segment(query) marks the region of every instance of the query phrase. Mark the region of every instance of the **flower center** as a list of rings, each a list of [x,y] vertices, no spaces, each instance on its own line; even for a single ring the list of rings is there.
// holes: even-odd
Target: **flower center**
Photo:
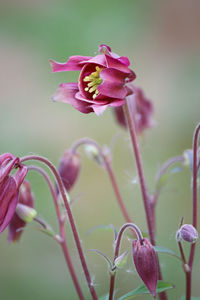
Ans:
[[[102,82],[102,80],[99,75],[102,70],[102,68],[100,68],[97,66],[95,67],[96,71],[91,73],[89,76],[85,76],[83,80],[84,82],[88,82],[87,85],[87,86],[84,90],[90,93],[93,93],[92,98],[95,99],[99,93],[98,89],[97,88]]]

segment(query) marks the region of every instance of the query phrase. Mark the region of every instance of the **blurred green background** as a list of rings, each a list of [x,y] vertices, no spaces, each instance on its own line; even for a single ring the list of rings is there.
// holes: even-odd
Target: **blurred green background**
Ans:
[[[64,104],[51,102],[51,97],[60,82],[77,81],[78,72],[52,74],[48,60],[53,59],[64,62],[70,55],[96,55],[99,43],[109,44],[113,51],[130,58],[131,66],[137,74],[135,84],[142,87],[155,106],[156,127],[146,132],[141,141],[145,172],[150,190],[153,191],[155,175],[159,165],[170,157],[182,154],[183,150],[191,148],[193,131],[200,118],[200,105],[199,101],[200,89],[200,2],[196,0],[170,0],[166,1],[154,0],[95,1],[89,0],[6,0],[0,1],[0,152],[11,152],[19,156],[34,153],[44,155],[56,164],[65,149],[71,146],[74,141],[85,136],[96,139],[101,145],[108,144],[117,135],[113,156],[113,165],[123,198],[135,223],[145,232],[146,226],[140,192],[128,134],[116,125],[110,108],[100,118],[93,114],[85,115]],[[61,252],[55,242],[35,229],[37,225],[29,224],[19,244],[8,246],[5,231],[0,238],[0,299],[5,300],[42,299],[73,300],[77,299],[72,283]],[[87,237],[86,232],[94,226],[113,223],[118,230],[124,221],[116,203],[111,186],[105,172],[82,154],[82,171],[76,186],[72,192],[72,197],[78,197],[73,206],[74,214],[98,296],[107,292],[109,280],[106,263],[97,255],[87,250],[93,248],[99,249],[112,258],[112,232],[96,232]],[[174,237],[181,217],[184,216],[186,224],[191,222],[191,196],[189,171],[186,167],[182,173],[173,174],[162,193],[157,208],[157,243],[178,251]],[[33,172],[29,177],[35,197],[37,211],[56,228],[55,212],[49,192],[42,178]],[[178,299],[184,292],[184,276],[180,262],[163,254],[160,258],[165,280],[176,284],[176,289],[169,291],[169,300]],[[129,258],[125,269],[119,271],[117,278],[117,295],[121,295],[137,286],[141,283],[133,267],[131,256],[131,242],[125,237],[122,249],[129,248]],[[67,229],[67,237],[76,269],[82,286],[89,300],[90,298],[69,227]],[[193,281],[193,296],[200,296],[199,288],[200,258],[198,245],[195,259]],[[148,295],[139,299],[152,299]]]

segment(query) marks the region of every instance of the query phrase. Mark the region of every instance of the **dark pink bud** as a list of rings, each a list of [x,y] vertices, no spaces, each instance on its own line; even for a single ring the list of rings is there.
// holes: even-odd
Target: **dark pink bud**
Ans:
[[[131,109],[131,113],[135,121],[136,129],[137,133],[139,134],[143,133],[144,130],[153,126],[152,116],[153,114],[153,106],[151,102],[146,98],[142,90],[142,89],[136,87],[132,85],[132,86],[128,87],[133,91],[133,94],[127,96],[127,101],[129,104],[129,108]],[[119,124],[120,125],[126,128],[127,127],[126,120],[122,107],[118,107],[114,108],[114,114],[116,119]]]
[[[194,226],[190,224],[186,224],[182,225],[178,231],[177,230],[176,237],[177,241],[183,240],[190,243],[195,243],[197,241],[198,237],[198,233]]]
[[[35,217],[34,210],[29,210],[25,208],[34,208],[34,198],[31,192],[31,189],[30,184],[28,181],[24,181],[19,190],[19,194],[17,207],[20,206],[19,209],[26,209],[25,212],[27,215],[27,211],[32,216],[27,216],[27,219],[32,219],[33,214]],[[16,211],[9,224],[8,231],[8,241],[11,242],[15,242],[19,240],[23,231],[22,229],[26,226],[26,221],[22,220],[17,213],[17,208]]]
[[[19,188],[25,177],[27,173],[27,167],[25,166],[19,166],[19,158],[15,158],[15,157],[8,153],[9,154],[4,154],[0,156],[0,233],[4,231],[4,230],[8,225],[12,218],[15,212],[16,207],[18,202],[18,196]],[[16,168],[19,168],[17,172],[13,175],[10,175],[11,171]]]
[[[61,177],[66,190],[69,192],[75,183],[78,177],[80,169],[80,156],[78,153],[74,153],[70,150],[67,150],[62,157],[59,164],[58,170]]]
[[[138,240],[134,240],[132,244],[133,256],[134,263],[137,271],[140,277],[143,281],[146,286],[149,290],[153,297],[156,298],[156,291],[158,276],[158,264],[156,252],[151,244],[148,239],[144,238],[142,242]]]

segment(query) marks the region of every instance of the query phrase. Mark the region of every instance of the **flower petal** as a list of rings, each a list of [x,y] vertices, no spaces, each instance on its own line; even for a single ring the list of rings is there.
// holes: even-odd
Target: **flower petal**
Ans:
[[[106,55],[105,56],[108,69],[109,68],[113,68],[125,73],[128,74],[127,77],[129,77],[130,74],[132,76],[130,77],[133,77],[132,81],[136,77],[133,71],[129,69],[125,63],[124,64],[125,60],[123,57],[119,58],[114,58],[110,56]],[[121,59],[122,61],[119,60]],[[126,62],[127,64],[127,61]]]
[[[83,67],[79,64],[84,61],[86,61],[85,62],[91,59],[93,57],[87,56],[71,56],[68,61],[64,63],[60,63],[52,60],[49,61],[51,65],[53,73],[54,72],[71,71],[81,70],[82,68]]]
[[[89,105],[89,104],[83,101],[78,100],[75,96],[78,91],[78,83],[61,83],[59,87],[56,92],[53,96],[52,98],[53,100],[70,104],[76,109],[83,113],[88,113],[92,112],[92,108]]]
[[[120,71],[113,68],[109,68],[101,71],[100,75],[101,79],[102,77],[103,83],[98,86],[98,91],[102,94],[109,97],[114,98],[118,98],[123,99],[126,97],[127,93],[127,91],[125,87],[124,88],[125,77],[124,73]]]
[[[92,107],[96,115],[98,115],[98,116],[102,114],[108,106],[109,105],[92,105]]]
[[[90,59],[86,61],[87,60],[82,61],[81,64],[85,64],[85,63],[89,64],[91,63],[105,67],[106,67],[107,63],[106,62],[105,55],[101,54],[99,55],[98,55],[94,57],[93,57]]]
[[[104,105],[109,103],[110,102],[106,99],[101,99],[100,96],[102,95],[96,95],[98,96],[94,99],[88,99],[83,95],[79,92],[78,91],[76,95],[76,99],[77,99],[81,101],[86,101],[84,102],[100,105]]]
[[[16,206],[18,201],[18,197],[17,188],[15,181],[12,177],[8,177],[8,179],[3,182],[0,186],[1,190],[0,201],[0,233],[4,231],[4,230],[7,226],[12,218],[15,212]]]

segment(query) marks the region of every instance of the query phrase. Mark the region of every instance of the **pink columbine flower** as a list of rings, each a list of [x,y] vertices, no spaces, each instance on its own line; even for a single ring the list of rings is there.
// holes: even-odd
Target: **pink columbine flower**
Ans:
[[[18,202],[18,197],[19,189],[27,173],[27,167],[19,164],[19,158],[14,157],[12,154],[7,153],[0,156],[0,234],[7,227],[13,216]],[[16,168],[19,168],[15,174],[11,175],[10,172]]]
[[[158,264],[156,252],[151,244],[148,239],[144,238],[142,241],[138,240],[134,240],[132,244],[133,256],[134,263],[137,271],[140,277],[154,298],[156,297],[156,291],[158,276]]]
[[[143,133],[144,130],[153,126],[153,122],[152,118],[153,112],[153,106],[151,101],[146,98],[142,89],[138,87],[132,85],[128,87],[133,90],[133,94],[127,97],[127,102],[129,103],[135,122],[137,133],[139,134]],[[114,115],[118,124],[125,128],[127,127],[126,120],[123,109],[123,107],[117,107],[115,108],[114,109]]]
[[[33,209],[34,205],[34,198],[31,192],[31,189],[30,184],[26,179],[21,186],[19,190],[18,204],[17,205],[16,210],[8,226],[8,241],[11,242],[17,242],[20,238],[23,231],[22,229],[26,226],[27,220],[27,218],[32,220],[35,215],[35,210]],[[23,213],[23,216],[26,215],[26,222],[24,218],[20,217]],[[18,213],[20,212],[21,214]]]
[[[72,105],[76,109],[83,113],[87,113],[94,112],[98,115],[102,113],[108,106],[115,107],[119,107],[125,103],[125,97],[131,94],[132,90],[125,84],[134,80],[136,76],[134,72],[129,67],[130,63],[127,57],[123,56],[120,57],[111,51],[110,47],[105,45],[100,45],[99,50],[100,54],[93,57],[89,56],[71,56],[66,63],[60,63],[50,60],[51,65],[53,72],[72,71],[81,71],[79,76],[78,83],[62,83],[54,95],[53,100],[67,103]]]
[[[177,230],[176,237],[177,241],[179,241],[183,240],[190,243],[195,243],[198,239],[198,232],[194,226],[190,224],[186,224],[182,225],[178,231]]]

